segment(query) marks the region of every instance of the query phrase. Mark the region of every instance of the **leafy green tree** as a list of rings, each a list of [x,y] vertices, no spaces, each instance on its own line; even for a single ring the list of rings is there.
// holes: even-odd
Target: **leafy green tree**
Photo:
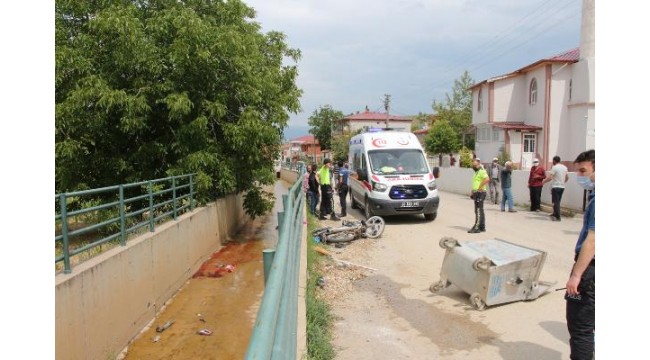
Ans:
[[[463,147],[460,151],[460,160],[459,158],[460,163],[460,167],[466,168],[470,168],[472,165],[473,155],[472,151],[468,148],[464,146]]]
[[[342,119],[344,115],[341,111],[333,109],[331,105],[326,105],[324,106],[320,106],[319,109],[315,110],[308,120],[308,123],[310,127],[309,133],[314,135],[318,140],[322,150],[330,150],[332,143],[332,133],[333,127],[338,120]]]
[[[427,136],[425,138],[425,148],[428,153],[433,154],[448,154],[457,151],[460,147],[460,142],[457,135],[451,125],[445,120],[437,120],[430,129]]]
[[[55,128],[56,190],[60,192],[105,186],[196,172],[198,198],[205,202],[230,193],[248,192],[246,211],[252,216],[260,215],[269,208],[268,198],[261,190],[261,185],[273,183],[273,161],[280,150],[282,134],[287,125],[289,114],[300,111],[299,98],[302,92],[295,83],[298,74],[296,65],[285,65],[287,60],[298,62],[301,51],[287,47],[284,34],[273,31],[262,34],[260,25],[254,21],[255,11],[240,0],[218,1],[194,0],[118,0],[108,1],[56,0],[55,5]]]
[[[438,120],[446,120],[454,130],[455,134],[462,146],[467,146],[471,149],[474,149],[474,141],[473,135],[467,136],[467,130],[471,127],[472,109],[472,98],[470,88],[474,83],[468,72],[464,71],[460,78],[455,80],[454,83],[451,96],[446,92],[446,101],[442,103],[434,101],[433,108]]]
[[[421,112],[417,114],[419,115],[414,116],[411,125],[411,131],[419,130],[424,128],[426,126],[430,126],[431,119],[431,115],[429,115]]]
[[[345,134],[334,137],[332,140],[331,143],[332,158],[333,156],[334,161],[347,161],[348,157],[349,147],[349,142],[352,136],[351,134]]]

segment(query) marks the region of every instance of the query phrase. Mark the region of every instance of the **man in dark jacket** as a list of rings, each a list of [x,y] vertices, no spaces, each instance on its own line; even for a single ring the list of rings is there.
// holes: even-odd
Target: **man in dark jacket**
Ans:
[[[541,211],[541,198],[543,183],[543,181],[546,177],[546,173],[544,168],[540,165],[538,159],[534,159],[533,164],[531,168],[529,178],[528,185],[530,192],[530,211],[537,212]]]

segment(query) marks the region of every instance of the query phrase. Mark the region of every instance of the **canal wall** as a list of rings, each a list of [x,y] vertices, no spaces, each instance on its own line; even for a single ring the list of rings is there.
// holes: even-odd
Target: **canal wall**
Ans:
[[[247,219],[243,209],[243,195],[231,195],[194,210],[157,227],[155,232],[147,233],[127,242],[126,247],[119,246],[73,267],[71,274],[57,274],[55,278],[55,346],[57,359],[115,359],[121,350],[151,321],[164,305],[198,269],[202,263],[235,233]]]

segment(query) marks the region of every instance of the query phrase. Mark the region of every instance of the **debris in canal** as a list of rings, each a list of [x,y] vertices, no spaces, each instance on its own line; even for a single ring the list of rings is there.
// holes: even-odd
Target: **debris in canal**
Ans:
[[[197,334],[201,335],[208,336],[212,335],[213,332],[210,330],[206,329],[202,329],[197,332]]]
[[[164,325],[156,327],[156,331],[159,333],[161,333],[171,326],[175,321],[176,320],[168,320]]]

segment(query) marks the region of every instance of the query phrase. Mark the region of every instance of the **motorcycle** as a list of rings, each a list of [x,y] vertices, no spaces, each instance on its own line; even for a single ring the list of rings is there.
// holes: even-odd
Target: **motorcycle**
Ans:
[[[321,242],[326,243],[336,243],[347,242],[362,238],[376,238],[380,237],[384,230],[385,224],[384,219],[378,216],[373,216],[366,220],[342,220],[342,227],[328,227],[316,229],[312,233],[315,237],[319,237]]]

